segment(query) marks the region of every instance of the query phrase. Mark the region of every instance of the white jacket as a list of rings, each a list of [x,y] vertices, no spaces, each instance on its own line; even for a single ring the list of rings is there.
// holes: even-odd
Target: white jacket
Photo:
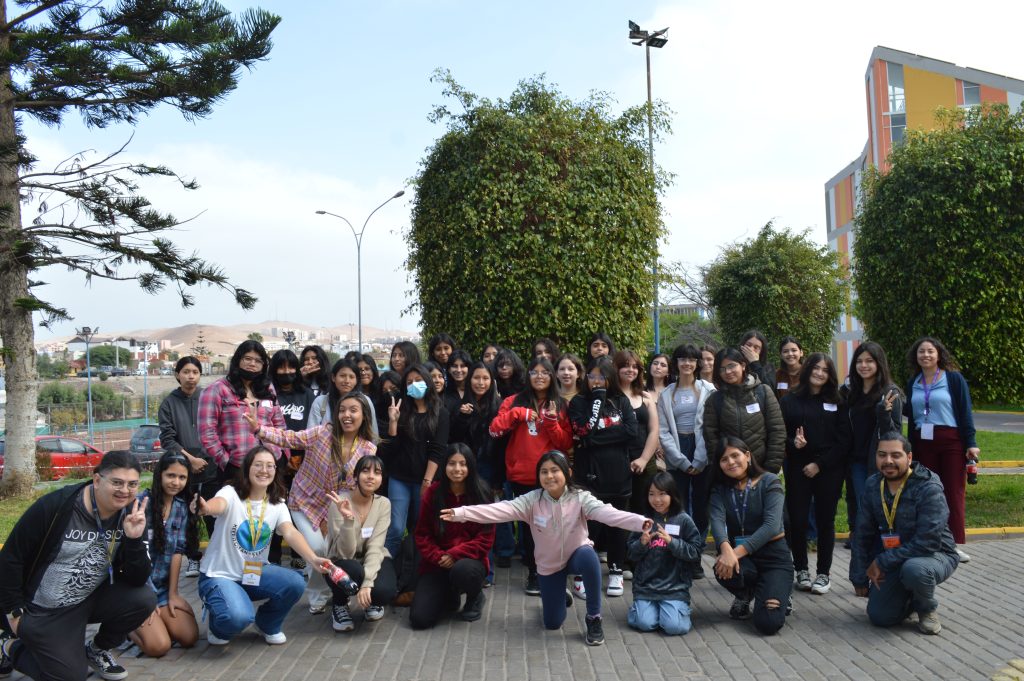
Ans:
[[[659,421],[659,438],[668,469],[674,469],[686,472],[694,468],[697,472],[704,471],[709,461],[703,434],[703,425],[705,406],[708,398],[716,389],[712,383],[697,378],[696,385],[700,392],[696,410],[694,430],[696,445],[692,460],[680,450],[679,439],[673,408],[676,383],[671,384],[662,391],[657,406]]]

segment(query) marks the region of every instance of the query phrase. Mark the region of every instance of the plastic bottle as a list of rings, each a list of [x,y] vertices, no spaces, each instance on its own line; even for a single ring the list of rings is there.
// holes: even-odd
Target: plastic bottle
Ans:
[[[968,460],[966,465],[967,483],[973,485],[978,483],[978,466],[976,461],[972,460]]]
[[[340,587],[346,595],[351,596],[357,593],[359,589],[359,585],[355,582],[345,570],[335,565],[331,564],[328,570],[327,576],[333,583]]]

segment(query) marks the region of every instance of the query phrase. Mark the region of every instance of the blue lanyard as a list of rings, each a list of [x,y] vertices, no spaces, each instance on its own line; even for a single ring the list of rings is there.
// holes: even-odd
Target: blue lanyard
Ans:
[[[751,480],[748,478],[746,485],[743,491],[742,500],[742,514],[740,510],[740,497],[738,492],[734,487],[732,492],[734,512],[740,524],[740,536],[745,536],[745,518],[748,506],[749,492],[751,488]]]

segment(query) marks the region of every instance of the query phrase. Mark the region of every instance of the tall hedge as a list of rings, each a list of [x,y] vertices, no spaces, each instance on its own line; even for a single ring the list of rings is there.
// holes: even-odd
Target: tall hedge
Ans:
[[[524,350],[539,336],[556,337],[567,350],[582,351],[588,336],[599,329],[609,333],[619,345],[641,349],[647,339],[654,282],[650,271],[661,230],[657,193],[658,183],[652,176],[647,157],[646,107],[629,109],[614,117],[608,99],[598,94],[576,103],[539,78],[522,81],[507,100],[489,101],[467,92],[443,71],[434,77],[445,84],[445,95],[457,99],[464,109],[457,114],[438,106],[431,119],[448,127],[422,160],[411,227],[406,236],[409,249],[408,266],[412,273],[425,336],[442,331],[450,333],[475,354],[489,341]],[[659,129],[667,128],[660,110],[655,118]]]
[[[890,156],[891,169],[884,175],[871,171],[864,182],[854,247],[858,316],[863,320],[868,335],[886,348],[905,377],[903,355],[919,335],[934,335],[950,348],[970,382],[973,399],[988,402],[1024,403],[1024,210],[1024,112],[1011,113],[1004,105],[966,111],[941,111],[938,128],[928,132],[911,131]]]

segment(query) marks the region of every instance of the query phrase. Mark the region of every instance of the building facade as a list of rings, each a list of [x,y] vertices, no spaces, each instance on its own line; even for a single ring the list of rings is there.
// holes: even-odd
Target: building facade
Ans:
[[[986,103],[1003,103],[1015,111],[1024,103],[1024,81],[880,46],[872,51],[865,77],[865,94],[868,129],[868,139],[860,155],[825,184],[827,238],[830,246],[846,265],[851,265],[856,235],[854,221],[863,174],[869,166],[876,166],[884,172],[888,169],[888,158],[893,146],[901,143],[906,129],[926,130],[936,127],[935,111],[940,108],[968,108]],[[853,352],[864,336],[864,330],[859,320],[848,312],[839,321],[833,340],[833,357],[841,374],[845,376]]]

